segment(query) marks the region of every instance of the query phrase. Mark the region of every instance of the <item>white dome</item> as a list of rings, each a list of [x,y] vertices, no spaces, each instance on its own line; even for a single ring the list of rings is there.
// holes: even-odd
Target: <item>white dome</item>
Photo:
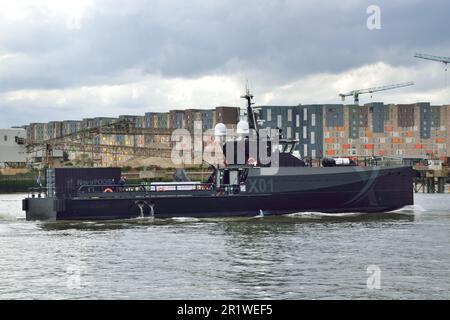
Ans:
[[[249,134],[249,126],[248,122],[242,120],[238,122],[237,127],[237,131],[236,129],[237,134]]]
[[[217,136],[226,136],[227,129],[225,125],[226,124],[221,123],[217,123],[214,129],[214,135]]]

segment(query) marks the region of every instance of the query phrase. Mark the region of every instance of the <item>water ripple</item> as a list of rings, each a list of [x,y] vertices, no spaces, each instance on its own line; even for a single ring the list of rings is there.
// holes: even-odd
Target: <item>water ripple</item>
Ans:
[[[278,217],[203,219],[134,219],[123,221],[77,222],[25,222],[20,202],[22,195],[0,195],[0,245],[2,252],[0,263],[0,299],[262,299],[450,299],[450,249],[450,197],[446,195],[427,195],[417,194],[416,205],[389,213],[370,215],[357,213],[333,215],[310,212]],[[381,271],[381,290],[367,289],[368,265],[377,265]]]

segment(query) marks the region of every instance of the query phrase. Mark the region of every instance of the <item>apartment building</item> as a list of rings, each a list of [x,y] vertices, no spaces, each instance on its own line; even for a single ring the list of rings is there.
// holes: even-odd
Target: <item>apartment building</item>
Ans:
[[[380,102],[374,102],[363,106],[334,104],[324,105],[272,106],[261,106],[260,117],[264,121],[262,127],[281,128],[284,138],[295,139],[299,141],[297,148],[302,157],[315,158],[330,156],[355,156],[359,157],[376,156],[418,156],[423,157],[431,155],[438,157],[444,157],[449,155],[448,125],[450,120],[450,106],[433,106],[429,103],[423,102],[412,104],[386,105]]]

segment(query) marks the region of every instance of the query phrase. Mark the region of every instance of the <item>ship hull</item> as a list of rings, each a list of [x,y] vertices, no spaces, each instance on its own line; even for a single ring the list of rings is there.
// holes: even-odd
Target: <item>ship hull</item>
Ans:
[[[239,194],[227,194],[207,191],[178,194],[172,192],[132,194],[94,195],[90,197],[78,197],[52,200],[48,202],[49,219],[64,220],[88,220],[127,219],[141,217],[170,218],[175,217],[221,217],[271,215],[280,215],[308,211],[330,213],[365,212],[387,212],[413,204],[412,168],[408,167],[395,167],[391,168],[373,168],[367,169],[351,168],[312,168],[296,169],[296,175],[290,169],[279,172],[275,175],[266,175],[258,171],[251,172],[245,185],[241,186]],[[32,213],[34,204],[27,202],[27,219],[32,220],[36,213]]]

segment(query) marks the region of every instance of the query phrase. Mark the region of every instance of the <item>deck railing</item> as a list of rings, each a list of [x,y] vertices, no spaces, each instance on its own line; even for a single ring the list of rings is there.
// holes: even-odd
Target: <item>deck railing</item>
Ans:
[[[28,189],[28,198],[44,198],[53,197],[54,195],[54,189],[49,189],[45,187],[34,187]]]
[[[125,192],[132,193],[137,192],[141,193],[150,192],[159,192],[182,191],[201,191],[210,190],[213,188],[213,184],[209,183],[199,183],[185,184],[169,183],[167,184],[154,184],[148,185],[144,184],[136,185],[83,185],[78,188],[78,193],[79,195],[95,193],[118,193]]]

